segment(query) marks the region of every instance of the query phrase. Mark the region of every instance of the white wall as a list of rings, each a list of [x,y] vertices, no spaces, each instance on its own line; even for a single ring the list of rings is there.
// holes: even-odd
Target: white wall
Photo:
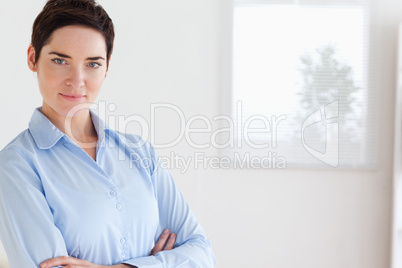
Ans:
[[[392,142],[395,87],[396,43],[397,26],[402,19],[402,1],[392,0],[378,0],[378,10],[381,20],[382,39],[381,50],[381,92],[379,102],[382,106],[379,125],[380,139],[378,168],[374,171],[316,170],[219,170],[192,168],[182,175],[178,169],[171,170],[179,186],[211,239],[218,263],[217,267],[334,268],[389,268],[390,259]],[[185,0],[157,1],[101,0],[115,23],[117,36],[110,72],[99,99],[115,103],[117,107],[116,113],[125,115],[140,114],[149,119],[150,103],[167,102],[180,107],[188,117],[198,114],[212,116],[220,113],[222,97],[221,91],[222,19],[224,0],[189,1]],[[2,127],[0,134],[0,148],[4,147],[13,137],[26,128],[34,107],[40,106],[41,100],[35,78],[26,66],[26,50],[29,43],[31,24],[42,6],[43,1],[20,0],[16,1],[0,1],[0,48],[2,59],[0,66],[0,120]],[[177,117],[171,113],[159,114],[157,136],[173,137],[177,131]],[[192,156],[196,151],[183,141],[173,148],[158,151],[163,155],[167,155],[172,151],[179,155]],[[216,152],[211,149],[204,151],[213,156]]]

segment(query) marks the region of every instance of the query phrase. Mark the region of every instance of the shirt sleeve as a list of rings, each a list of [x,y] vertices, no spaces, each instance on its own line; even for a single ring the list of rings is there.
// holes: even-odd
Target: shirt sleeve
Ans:
[[[0,236],[8,257],[10,267],[38,268],[39,264],[47,259],[58,256],[68,256],[64,240],[59,230],[54,224],[52,212],[46,200],[43,188],[38,173],[31,161],[18,150],[11,147],[0,152]]]
[[[152,176],[152,181],[155,188],[155,192],[158,202],[160,223],[160,227],[155,237],[156,242],[164,228],[168,228],[173,232],[177,234],[176,244],[174,249],[167,251],[162,251],[155,255],[131,260],[124,262],[124,263],[136,266],[140,268],[168,268],[172,267],[206,268],[215,267],[215,257],[212,251],[211,245],[199,223],[183,196],[175,184],[173,179],[169,171],[161,165],[157,164],[154,172]]]

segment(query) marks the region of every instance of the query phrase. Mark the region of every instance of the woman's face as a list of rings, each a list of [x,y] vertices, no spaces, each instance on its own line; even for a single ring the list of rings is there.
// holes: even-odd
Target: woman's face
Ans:
[[[105,40],[102,34],[95,30],[90,28],[79,26],[65,26],[53,32],[52,36],[49,42],[42,48],[40,56],[36,64],[34,64],[35,53],[34,49],[31,45],[28,50],[28,65],[32,71],[36,71],[40,90],[43,98],[42,112],[48,116],[65,116],[69,115],[69,111],[75,106],[82,103],[93,103],[99,92],[107,73],[106,48]]]

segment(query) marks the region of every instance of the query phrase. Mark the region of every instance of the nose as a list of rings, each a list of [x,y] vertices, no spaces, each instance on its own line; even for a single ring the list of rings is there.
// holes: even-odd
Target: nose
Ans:
[[[71,68],[67,79],[66,82],[67,86],[71,87],[75,89],[78,89],[84,86],[85,82],[85,76],[83,70],[80,69],[82,68],[76,67],[75,68]]]

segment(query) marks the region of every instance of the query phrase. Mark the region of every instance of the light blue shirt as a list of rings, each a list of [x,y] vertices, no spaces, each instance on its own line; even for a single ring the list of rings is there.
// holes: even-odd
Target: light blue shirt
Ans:
[[[98,134],[96,162],[80,147],[51,123],[37,108],[34,112],[29,124],[29,128],[21,133],[0,152],[0,237],[6,251],[11,268],[37,268],[42,261],[57,256],[72,256],[102,265],[110,265],[124,263],[141,267],[175,267],[206,268],[215,266],[215,260],[210,243],[173,180],[167,169],[158,163],[158,157],[151,145],[134,135],[124,135],[109,128],[96,114],[91,111],[91,118]],[[168,251],[163,251],[154,256],[149,256],[151,249],[165,227],[177,234],[175,249]]]

